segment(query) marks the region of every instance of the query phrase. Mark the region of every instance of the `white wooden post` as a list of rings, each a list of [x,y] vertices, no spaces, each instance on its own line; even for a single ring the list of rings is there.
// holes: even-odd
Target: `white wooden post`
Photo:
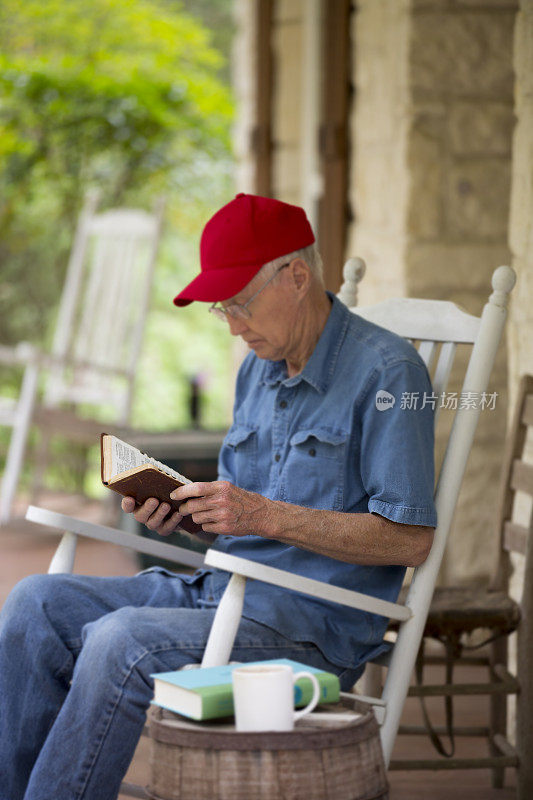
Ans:
[[[202,661],[202,667],[216,666],[228,664],[239,624],[241,619],[246,581],[244,576],[234,573],[224,593],[215,615]]]
[[[49,574],[62,573],[72,573],[73,569],[77,542],[77,535],[70,531],[65,531],[58,547],[50,563],[48,571]]]
[[[166,200],[162,195],[156,202],[154,207],[155,227],[155,235],[150,247],[149,264],[144,280],[144,288],[138,314],[138,321],[133,336],[133,341],[128,368],[128,378],[130,389],[124,398],[119,421],[126,423],[130,416],[133,397],[133,387],[144,333],[145,321],[148,311],[150,296],[150,288],[152,284],[160,238],[161,237],[166,204]]]
[[[347,260],[343,268],[343,283],[337,295],[338,299],[350,308],[357,306],[358,300],[358,285],[365,273],[366,267],[364,260],[358,257],[352,257]]]
[[[64,371],[64,359],[72,342],[72,327],[76,312],[76,305],[82,282],[84,257],[90,220],[94,214],[99,200],[99,190],[89,190],[86,194],[84,204],[77,227],[72,247],[58,314],[52,348],[52,352],[59,360],[53,365],[46,383],[44,398],[44,406],[54,406],[59,400],[58,393],[62,382],[60,378]]]
[[[401,626],[397,641],[394,647],[382,697],[387,704],[387,714],[383,725],[380,730],[385,763],[389,763],[403,708],[435,585],[452,519],[481,409],[477,403],[475,408],[461,408],[457,410],[440,474],[436,494],[436,503],[438,523],[431,552],[422,566],[417,569],[410,587],[406,603],[409,608],[417,608],[412,617]],[[486,390],[505,321],[508,296],[516,280],[516,275],[510,267],[500,266],[494,273],[492,279],[493,292],[483,310],[479,334],[473,349],[462,390],[478,396]]]
[[[28,433],[35,404],[39,371],[39,367],[34,354],[31,354],[32,359],[26,367],[24,374],[19,401],[13,425],[13,430],[10,441],[1,488],[0,507],[0,524],[6,524],[11,516],[11,511],[25,452]]]

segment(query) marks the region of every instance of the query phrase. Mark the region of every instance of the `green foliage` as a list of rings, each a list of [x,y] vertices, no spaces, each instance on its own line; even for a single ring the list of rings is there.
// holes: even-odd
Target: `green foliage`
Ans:
[[[165,188],[186,189],[194,180],[194,160],[227,160],[230,146],[229,129],[232,108],[229,89],[215,76],[224,58],[210,45],[208,31],[175,3],[172,7],[156,0],[47,0],[46,4],[37,0],[4,0],[0,8],[0,264],[4,277],[0,291],[0,339],[11,343],[26,335],[31,317],[34,336],[43,337],[64,271],[66,255],[83,193],[93,183],[104,188],[104,203],[115,204],[143,199]],[[210,188],[205,187],[203,196],[210,197]]]
[[[0,6],[0,342],[10,344],[25,340],[49,346],[73,234],[84,194],[89,187],[98,186],[102,194],[101,207],[127,205],[150,207],[154,197],[164,192],[168,199],[165,232],[158,264],[137,382],[132,423],[159,430],[188,425],[187,378],[199,372],[208,373],[203,418],[209,426],[224,426],[229,415],[231,388],[228,384],[229,340],[203,306],[179,310],[172,305],[172,297],[198,272],[198,239],[205,220],[233,194],[230,126],[234,107],[227,79],[227,55],[216,47],[228,47],[233,27],[226,3],[221,0],[203,0],[198,8],[192,0],[64,0],[3,0]],[[3,370],[0,380],[14,386],[21,376]],[[218,26],[214,35],[205,25],[206,21]]]
[[[234,17],[234,3],[230,0],[183,0],[185,9],[196,18],[200,19],[203,23],[212,33],[212,43],[221,52],[226,54],[230,52],[236,28]],[[221,78],[228,83],[230,79],[230,59],[225,59],[218,72]],[[169,6],[175,6],[175,0],[165,0]]]

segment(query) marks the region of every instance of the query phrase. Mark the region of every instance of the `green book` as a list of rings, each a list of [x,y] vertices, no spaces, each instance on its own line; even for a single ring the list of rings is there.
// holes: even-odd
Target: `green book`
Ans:
[[[153,674],[154,684],[154,694],[153,703],[174,712],[196,720],[202,720],[234,715],[232,680],[232,673],[235,668],[252,664],[275,665],[279,664],[292,666],[293,672],[308,671],[315,675],[320,685],[320,696],[319,703],[333,703],[339,701],[340,693],[339,679],[335,674],[287,659],[269,660],[196,669],[173,671]],[[306,706],[312,698],[313,687],[308,679],[302,678],[295,683],[295,707]]]

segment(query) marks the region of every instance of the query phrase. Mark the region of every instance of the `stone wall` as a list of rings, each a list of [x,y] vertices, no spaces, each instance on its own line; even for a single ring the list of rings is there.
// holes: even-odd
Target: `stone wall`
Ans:
[[[273,125],[272,129],[273,145],[273,195],[287,202],[300,204],[302,195],[301,189],[302,127],[301,121],[302,109],[303,49],[303,4],[306,0],[277,0],[274,7],[272,39],[273,53]]]
[[[463,306],[471,313],[479,314],[490,291],[490,275],[499,264],[510,262],[507,238],[513,116],[513,81],[512,58],[515,3],[436,0],[412,0],[392,3],[388,0],[360,0],[355,18],[355,51],[354,78],[357,99],[353,111],[354,160],[351,179],[354,222],[350,237],[350,255],[359,255],[367,261],[368,271],[361,288],[361,304],[370,303],[394,294],[449,299]],[[498,480],[505,429],[507,373],[505,349],[502,345],[489,390],[499,392],[496,409],[482,414],[441,576],[444,582],[484,581],[491,571],[496,543],[493,526],[495,488]],[[440,462],[444,437],[437,440],[437,457]],[[452,389],[460,388],[452,378]]]
[[[514,56],[515,78],[515,112],[517,120],[513,144],[511,207],[509,240],[512,253],[512,264],[518,275],[517,290],[512,300],[508,329],[510,395],[513,405],[521,374],[533,372],[533,130],[533,0],[521,0],[516,22]],[[519,603],[523,592],[524,558],[518,555],[512,555],[514,571],[511,580],[511,594]],[[531,498],[518,494],[513,518],[527,527],[531,525],[532,513]],[[510,641],[509,656],[510,668],[513,672],[516,668],[516,635]],[[515,699],[510,697],[510,733],[514,731]],[[533,464],[533,441],[528,440],[527,459]]]
[[[521,0],[516,26],[514,63],[516,76],[515,93],[515,112],[517,120],[513,143],[512,185],[509,241],[512,253],[512,264],[518,275],[518,290],[513,298],[508,328],[510,385],[513,399],[521,374],[533,372],[533,156],[533,0]]]
[[[349,232],[347,254],[364,258],[368,267],[361,289],[360,303],[370,304],[390,296],[402,296],[407,293],[405,261],[407,243],[405,226],[408,210],[409,176],[407,169],[407,153],[410,119],[410,97],[408,81],[410,18],[409,2],[385,0],[359,0],[353,22],[354,57],[352,61],[356,101],[352,109],[350,134],[352,153],[349,196],[354,222]]]

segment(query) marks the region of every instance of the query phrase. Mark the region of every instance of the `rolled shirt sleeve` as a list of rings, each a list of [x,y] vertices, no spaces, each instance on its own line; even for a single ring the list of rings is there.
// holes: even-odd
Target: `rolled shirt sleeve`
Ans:
[[[434,491],[434,408],[436,401],[424,363],[405,359],[377,371],[371,381],[361,409],[361,435],[360,466],[362,481],[368,496],[368,510],[396,522],[413,525],[436,526],[437,518],[433,497]]]

